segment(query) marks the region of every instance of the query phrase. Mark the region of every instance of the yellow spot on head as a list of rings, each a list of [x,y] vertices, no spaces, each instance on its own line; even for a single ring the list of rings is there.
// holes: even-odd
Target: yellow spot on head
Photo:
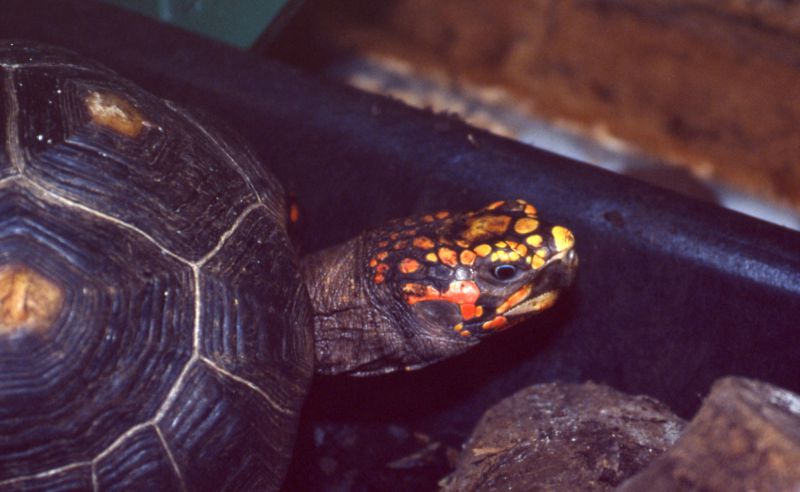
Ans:
[[[541,245],[543,241],[543,240],[541,236],[537,234],[529,236],[526,239],[526,243],[531,246],[536,247],[542,246]]]
[[[485,257],[491,253],[492,252],[492,248],[490,245],[486,244],[481,244],[474,248],[474,252],[479,256],[481,257]]]
[[[519,234],[528,234],[534,231],[538,228],[538,222],[536,219],[525,217],[517,220],[514,226],[514,230]]]
[[[483,316],[484,312],[483,306],[478,305],[477,307],[476,305],[475,316],[475,317],[479,318]]]
[[[13,332],[25,328],[42,331],[50,327],[57,317],[63,304],[63,291],[58,285],[37,272],[23,265],[2,265],[0,269],[0,335]]]
[[[533,256],[531,260],[531,265],[533,269],[538,269],[542,267],[545,263],[545,260],[539,256]]]
[[[91,120],[96,124],[107,128],[123,136],[134,138],[140,134],[145,124],[144,119],[139,111],[127,101],[113,94],[93,91],[86,96],[84,101]]]
[[[508,261],[514,262],[520,259],[520,255],[516,251],[512,251],[508,253]]]
[[[554,239],[556,248],[559,253],[574,246],[574,237],[571,231],[561,226],[554,226],[551,231]]]
[[[458,323],[458,324],[454,326],[454,330],[457,331],[457,332],[462,330],[463,328],[463,323]]]
[[[542,258],[546,258],[548,254],[548,249],[546,248],[540,248],[536,250],[535,255]]]
[[[529,216],[534,216],[538,213],[537,212],[536,208],[532,205],[530,204],[526,204],[524,208],[524,213]]]
[[[521,256],[523,256],[527,255],[528,250],[526,246],[522,244],[517,244],[513,247],[517,253]]]
[[[432,252],[431,252],[427,254],[426,253],[425,259],[430,262],[435,263],[439,262],[438,261],[438,258],[436,254]]]

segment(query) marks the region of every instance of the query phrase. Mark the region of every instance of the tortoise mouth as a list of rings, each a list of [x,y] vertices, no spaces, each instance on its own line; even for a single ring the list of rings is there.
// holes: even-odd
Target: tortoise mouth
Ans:
[[[547,309],[553,305],[557,300],[559,296],[559,290],[550,290],[535,296],[530,297],[511,308],[505,314],[506,317],[516,317],[536,313]]]

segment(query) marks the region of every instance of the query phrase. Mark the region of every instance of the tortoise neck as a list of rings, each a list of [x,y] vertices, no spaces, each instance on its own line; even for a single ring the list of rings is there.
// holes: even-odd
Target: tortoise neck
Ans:
[[[398,344],[386,342],[395,338],[398,327],[383,313],[375,307],[365,281],[365,267],[362,260],[365,248],[363,238],[360,236],[349,241],[315,253],[303,259],[302,268],[314,312],[314,327],[316,366],[317,373],[362,375],[389,372],[399,368],[390,353]]]

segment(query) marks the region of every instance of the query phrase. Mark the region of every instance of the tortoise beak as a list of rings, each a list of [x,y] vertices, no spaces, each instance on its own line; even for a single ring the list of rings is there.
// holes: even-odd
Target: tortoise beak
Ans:
[[[574,280],[578,264],[578,256],[572,248],[564,251],[553,257],[549,261],[538,273],[534,282],[534,286],[529,297],[509,310],[505,315],[515,317],[545,310],[552,306],[558,298],[561,291],[568,287]]]

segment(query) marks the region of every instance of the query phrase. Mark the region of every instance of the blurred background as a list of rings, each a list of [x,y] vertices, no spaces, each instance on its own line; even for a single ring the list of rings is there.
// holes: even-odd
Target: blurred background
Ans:
[[[360,89],[397,98],[413,106],[453,114],[475,126],[573,158],[796,229],[800,229],[800,114],[800,1],[788,0],[510,0],[498,3],[479,0],[386,0],[378,2],[359,0],[239,0],[107,0],[114,3],[286,63],[313,74],[347,83]]]

